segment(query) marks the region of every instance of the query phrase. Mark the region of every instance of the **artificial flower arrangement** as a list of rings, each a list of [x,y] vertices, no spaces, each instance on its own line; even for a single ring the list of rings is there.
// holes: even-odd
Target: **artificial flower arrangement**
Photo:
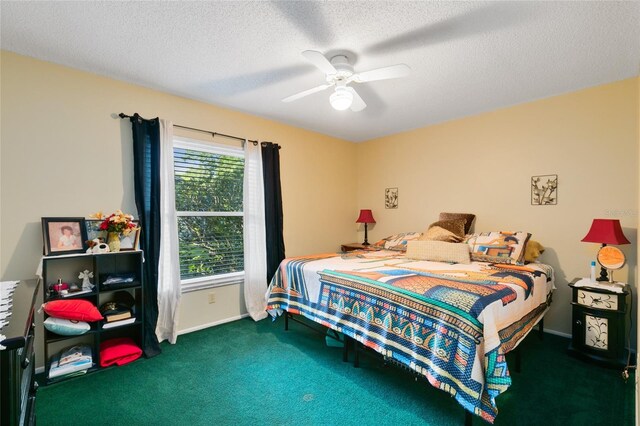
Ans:
[[[116,233],[120,235],[127,235],[136,230],[137,230],[137,226],[133,221],[134,217],[132,215],[123,213],[120,209],[105,218],[101,211],[88,217],[104,221],[99,225],[99,229],[108,233]]]

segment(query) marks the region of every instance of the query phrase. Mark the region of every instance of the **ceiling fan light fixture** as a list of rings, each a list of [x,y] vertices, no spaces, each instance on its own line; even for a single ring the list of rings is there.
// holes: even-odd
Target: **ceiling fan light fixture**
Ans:
[[[353,100],[353,95],[345,88],[341,87],[337,87],[334,92],[330,97],[330,103],[332,107],[336,110],[340,111],[345,110],[351,107]]]

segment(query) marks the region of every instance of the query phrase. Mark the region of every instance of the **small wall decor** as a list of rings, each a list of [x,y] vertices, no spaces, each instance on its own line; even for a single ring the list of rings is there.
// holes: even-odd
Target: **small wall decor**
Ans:
[[[386,188],[385,191],[385,208],[390,209],[394,209],[398,208],[398,188]]]
[[[540,176],[531,176],[531,205],[557,205],[557,197],[558,175],[540,175]]]

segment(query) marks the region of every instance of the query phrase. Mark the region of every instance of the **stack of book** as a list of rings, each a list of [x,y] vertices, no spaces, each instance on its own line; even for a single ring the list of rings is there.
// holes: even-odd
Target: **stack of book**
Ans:
[[[93,366],[92,353],[91,347],[87,345],[77,345],[64,349],[52,357],[48,378],[53,379],[65,378],[86,373],[87,370]]]
[[[104,324],[103,324],[102,328],[105,329],[117,327],[128,324],[134,323],[136,319],[134,316],[133,318],[129,312],[129,316],[127,318],[123,319],[109,321],[108,318]]]
[[[123,303],[113,302],[108,302],[103,304],[100,310],[104,318],[104,323],[102,327],[104,329],[112,328],[128,324],[135,322],[135,317],[133,317],[131,309]]]

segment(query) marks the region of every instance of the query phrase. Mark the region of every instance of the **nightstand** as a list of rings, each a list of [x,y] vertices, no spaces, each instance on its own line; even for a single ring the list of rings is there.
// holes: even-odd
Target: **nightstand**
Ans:
[[[576,287],[575,284],[581,279],[577,278],[568,284],[572,289],[572,339],[569,349],[569,353],[574,356],[593,361],[599,364],[610,367],[624,367],[627,362],[627,353],[625,346],[629,325],[628,319],[630,296],[630,286],[625,283],[621,293],[594,285],[593,287],[587,286]]]
[[[362,250],[371,247],[370,244],[366,246],[360,243],[349,243],[345,244],[341,244],[341,251],[343,252],[347,252],[357,250]]]

